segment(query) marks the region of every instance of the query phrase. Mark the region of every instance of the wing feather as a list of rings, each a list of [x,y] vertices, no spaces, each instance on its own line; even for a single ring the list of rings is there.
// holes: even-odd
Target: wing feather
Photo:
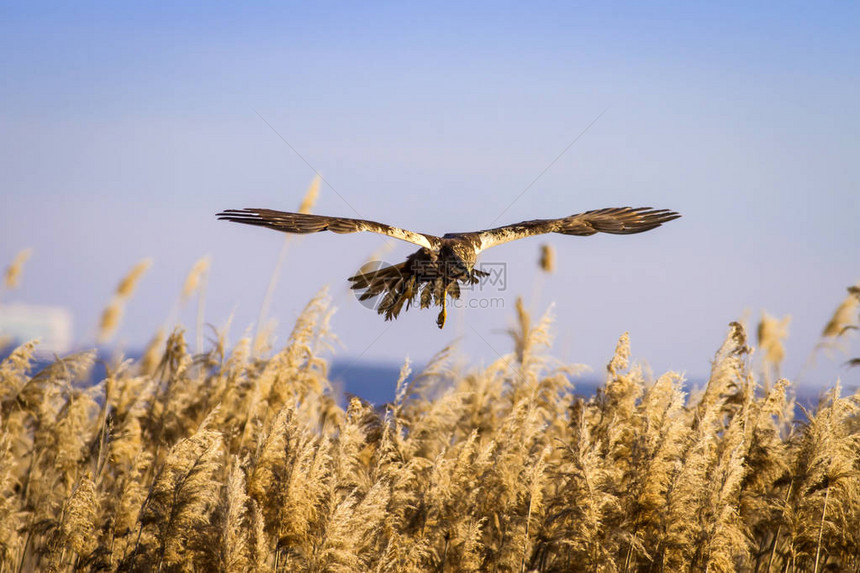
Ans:
[[[282,232],[304,234],[325,231],[330,231],[341,234],[367,231],[376,233],[413,243],[428,249],[433,249],[437,247],[440,241],[438,237],[411,231],[368,220],[355,219],[278,211],[269,209],[247,208],[238,210],[226,210],[217,214],[218,219],[269,228]]]
[[[621,207],[595,210],[558,219],[543,219],[533,220],[468,234],[476,237],[479,251],[504,243],[531,236],[549,233],[557,233],[569,235],[586,236],[600,232],[615,234],[633,234],[647,231],[680,217],[679,213],[666,209],[653,209],[649,207],[634,208]]]

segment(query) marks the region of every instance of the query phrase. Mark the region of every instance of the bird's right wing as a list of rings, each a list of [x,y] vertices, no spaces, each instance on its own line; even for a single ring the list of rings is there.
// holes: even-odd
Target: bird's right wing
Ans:
[[[225,210],[217,215],[218,219],[252,225],[265,227],[282,232],[304,234],[325,231],[330,231],[341,234],[367,231],[381,234],[412,243],[431,250],[438,247],[440,239],[435,236],[411,231],[368,220],[364,220],[287,212],[265,209],[249,208],[238,210]]]
[[[548,233],[557,233],[571,235],[588,236],[599,232],[615,234],[636,234],[653,229],[664,223],[681,217],[678,213],[665,209],[656,210],[647,207],[639,208],[621,207],[595,210],[558,219],[543,219],[527,221],[515,224],[468,234],[476,237],[479,251],[504,243],[531,236]]]

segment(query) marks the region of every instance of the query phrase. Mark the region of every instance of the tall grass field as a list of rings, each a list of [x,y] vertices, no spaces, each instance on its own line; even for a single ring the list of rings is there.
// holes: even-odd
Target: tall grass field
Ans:
[[[0,370],[0,571],[95,571],[499,572],[860,571],[860,395],[846,395],[836,384],[816,406],[795,417],[794,387],[777,373],[783,357],[780,322],[766,316],[753,334],[733,322],[714,357],[706,385],[689,393],[680,375],[670,371],[654,379],[629,360],[631,341],[622,334],[598,392],[587,400],[572,393],[573,368],[551,358],[552,317],[533,319],[519,303],[509,353],[484,368],[455,369],[451,348],[445,348],[419,373],[404,364],[399,380],[379,380],[397,389],[392,403],[372,405],[356,397],[340,404],[328,376],[331,307],[324,291],[307,304],[284,347],[271,349],[248,337],[228,349],[223,336],[200,346],[181,329],[156,337],[138,361],[97,356],[95,349],[62,357],[42,369],[34,367],[35,340],[9,350]],[[859,291],[853,287],[824,331],[824,341],[846,337],[858,324]],[[138,278],[122,283],[101,321],[107,338]],[[109,361],[102,380],[89,379],[96,359]]]

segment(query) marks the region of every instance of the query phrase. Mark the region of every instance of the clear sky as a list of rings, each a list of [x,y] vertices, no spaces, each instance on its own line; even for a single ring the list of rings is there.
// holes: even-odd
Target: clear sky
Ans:
[[[388,324],[347,294],[345,279],[382,243],[375,235],[312,235],[292,243],[272,306],[283,342],[298,311],[321,286],[329,285],[337,308],[338,356],[399,362],[407,355],[420,363],[459,335],[464,355],[487,363],[512,347],[504,332],[513,319],[513,298],[520,293],[537,309],[555,302],[557,357],[602,369],[622,331],[630,330],[634,357],[648,362],[656,372],[672,369],[703,376],[732,319],[792,314],[785,374],[796,376],[846,287],[860,279],[860,4],[843,2],[477,3],[79,3],[5,2],[0,9],[0,194],[0,265],[24,247],[34,247],[21,288],[5,300],[66,306],[75,313],[77,341],[91,342],[99,314],[120,277],[145,255],[155,261],[129,306],[118,338],[129,347],[141,346],[168,316],[189,268],[202,254],[213,256],[205,317],[219,327],[233,314],[232,341],[254,322],[283,239],[273,232],[215,221],[214,213],[224,208],[265,207],[295,211],[316,169],[326,178],[315,213],[368,218],[435,234],[624,205],[675,208],[684,218],[639,236],[545,237],[557,252],[558,272],[536,279],[539,238],[488,250],[482,260],[507,264],[504,309],[455,311],[444,331],[435,329],[435,311],[410,312]],[[858,381],[858,372],[838,368],[840,357],[808,374],[809,382]],[[404,243],[386,256],[396,263],[413,249]]]

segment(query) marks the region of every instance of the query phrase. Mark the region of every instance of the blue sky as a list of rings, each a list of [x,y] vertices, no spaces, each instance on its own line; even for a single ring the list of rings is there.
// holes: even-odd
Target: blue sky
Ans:
[[[524,219],[554,217],[606,206],[645,205],[678,209],[685,217],[657,231],[633,237],[545,237],[557,250],[559,271],[536,280],[539,238],[487,251],[482,260],[506,263],[509,278],[502,312],[476,309],[455,313],[444,332],[434,328],[435,311],[414,312],[387,324],[348,295],[345,279],[381,243],[375,236],[309,236],[293,243],[272,305],[282,342],[302,305],[327,283],[339,309],[333,321],[341,356],[398,362],[407,355],[420,362],[459,335],[464,354],[484,363],[511,349],[504,333],[513,317],[513,298],[521,293],[538,309],[554,301],[558,357],[602,370],[620,333],[630,330],[634,354],[659,372],[672,368],[701,377],[732,320],[762,312],[793,316],[785,374],[796,375],[846,286],[859,280],[857,222],[860,215],[860,7],[846,3],[469,3],[327,3],[167,4],[133,3],[5,3],[0,10],[3,81],[0,85],[0,261],[9,261],[20,248],[34,247],[22,288],[5,300],[67,306],[76,314],[76,338],[86,343],[118,279],[142,256],[155,259],[128,311],[118,339],[137,347],[167,318],[188,269],[202,254],[213,256],[206,319],[220,327],[233,315],[232,340],[254,322],[282,241],[275,233],[216,222],[215,211],[250,206],[295,210],[316,169],[326,178],[315,212],[368,218],[431,233],[470,230]],[[838,369],[839,360],[820,363],[808,382],[856,379],[858,373]],[[524,193],[529,184],[593,121],[593,125]],[[404,244],[387,256],[395,263],[411,250]]]

